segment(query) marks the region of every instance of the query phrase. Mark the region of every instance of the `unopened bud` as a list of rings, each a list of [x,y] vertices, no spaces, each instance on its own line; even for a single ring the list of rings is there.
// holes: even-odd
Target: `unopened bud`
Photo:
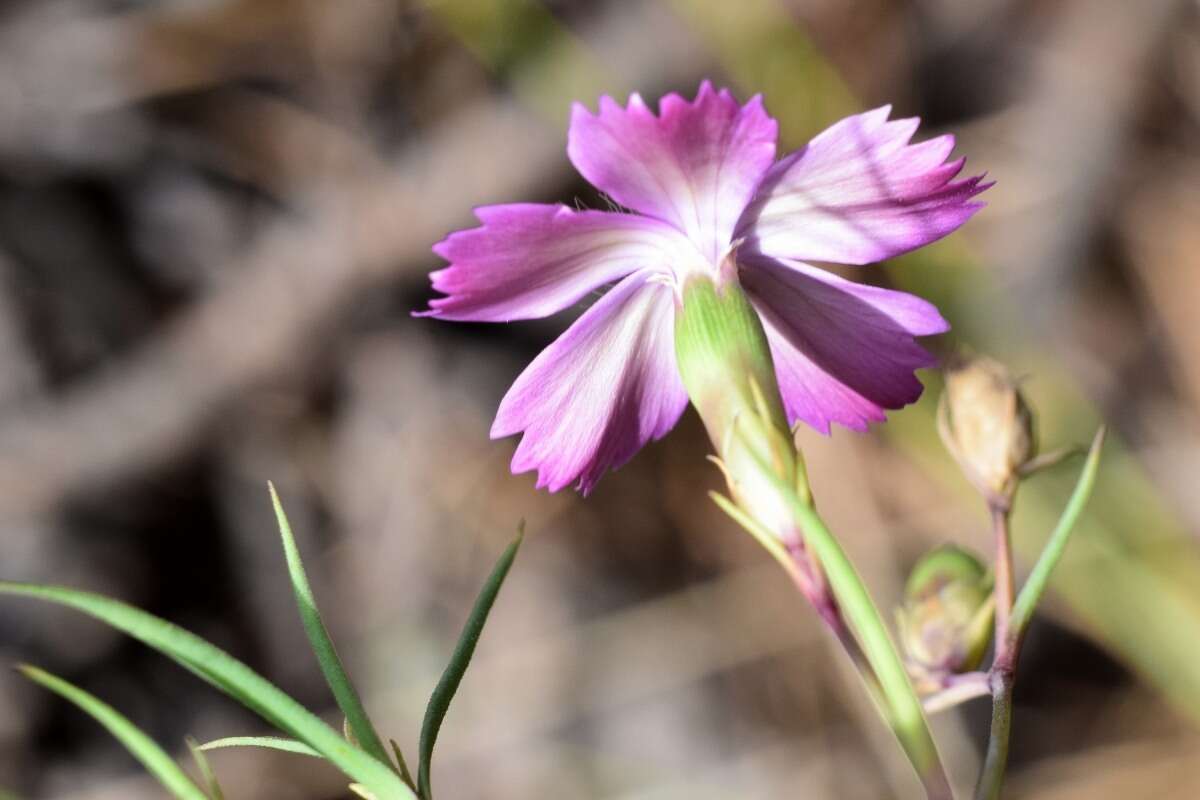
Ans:
[[[940,675],[964,673],[979,668],[991,638],[994,615],[991,578],[984,566],[975,556],[957,547],[948,545],[934,550],[922,558],[913,569],[906,586],[904,606],[896,612],[899,636],[910,670],[916,680],[934,680]]]
[[[939,432],[944,443],[971,481],[991,502],[1012,496],[1022,467],[1034,456],[1036,448],[1032,415],[1019,390],[1017,382],[1003,364],[988,357],[970,357],[950,366],[946,372],[944,389],[938,411]]]

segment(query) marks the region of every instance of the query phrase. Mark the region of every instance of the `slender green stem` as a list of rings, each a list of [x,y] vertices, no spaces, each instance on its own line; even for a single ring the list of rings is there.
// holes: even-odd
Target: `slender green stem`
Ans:
[[[751,534],[775,559],[783,568],[801,593],[815,606],[819,616],[841,645],[856,668],[865,687],[879,708],[886,709],[887,705],[878,680],[835,603],[819,600],[813,593],[813,580],[807,576],[798,559],[752,517],[726,497],[716,492],[709,492],[710,498],[735,521]]]
[[[953,797],[948,778],[942,765],[919,698],[910,681],[899,652],[891,638],[884,620],[865,585],[841,546],[814,509],[797,501],[793,505],[794,513],[803,531],[806,544],[813,548],[826,572],[830,586],[849,624],[859,640],[865,655],[879,682],[885,699],[888,721],[922,781],[930,800],[940,800]]]
[[[873,674],[879,685],[879,708],[924,784],[930,800],[947,800],[953,796],[919,700],[878,608],[838,542],[813,509],[802,462],[789,429],[771,353],[761,319],[737,281],[732,251],[715,279],[694,275],[685,283],[675,321],[676,361],[690,399],[702,418],[727,480],[733,501],[721,505],[737,518],[753,520],[748,528],[782,564],[780,544],[793,561],[785,566],[802,587],[809,585],[806,593],[826,622],[844,628],[839,637],[853,658],[861,647],[863,674]]]
[[[1010,529],[1010,508],[1006,506],[992,505],[991,509],[996,557],[995,558],[995,579],[994,584],[996,641],[1000,642],[1007,641],[1010,622],[1010,617],[1015,595],[1015,586]]]
[[[993,716],[986,758],[975,792],[975,800],[994,800],[1000,796],[1007,764],[1013,711],[1012,702],[1016,670],[1022,642],[1033,613],[1047,586],[1051,575],[1064,553],[1069,540],[1094,488],[1106,430],[1103,426],[1096,433],[1086,461],[1073,493],[1039,559],[1017,598],[1004,626],[999,623],[1000,603],[997,604],[996,654],[990,676],[993,699]],[[996,580],[999,586],[999,567]]]
[[[838,541],[813,506],[801,500],[795,488],[787,484],[765,464],[760,464],[760,473],[786,502],[808,548],[815,554],[824,571],[833,597],[856,639],[880,689],[875,698],[883,715],[921,780],[929,800],[953,800],[953,794],[929,727],[921,701],[910,680],[899,651],[892,640],[885,622],[864,583]]]
[[[987,753],[975,792],[974,800],[998,800],[1003,784],[1008,759],[1012,714],[1013,676],[1011,672],[995,672],[992,679],[993,687],[993,713]]]

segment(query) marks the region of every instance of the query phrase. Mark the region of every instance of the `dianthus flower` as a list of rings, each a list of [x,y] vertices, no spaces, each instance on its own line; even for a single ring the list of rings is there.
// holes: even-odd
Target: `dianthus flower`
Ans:
[[[433,248],[450,265],[431,274],[434,289],[442,293],[423,314],[448,320],[501,322],[546,317],[611,284],[610,288],[528,366],[503,398],[490,434],[494,439],[524,432],[511,464],[514,473],[537,469],[539,486],[555,491],[573,483],[586,494],[605,471],[626,463],[645,443],[662,437],[676,424],[689,400],[675,360],[673,323],[689,276],[700,274],[740,283],[762,320],[789,424],[799,420],[826,434],[833,422],[858,431],[920,397],[923,387],[913,372],[935,362],[913,337],[945,332],[949,326],[934,306],[916,296],[849,281],[807,262],[865,265],[907,252],[950,234],[983,205],[970,199],[989,187],[978,176],[956,181],[964,160],[946,161],[955,143],[949,134],[911,145],[919,119],[888,120],[890,106],[845,118],[782,159],[775,160],[778,126],[757,95],[745,104],[705,81],[693,102],[672,93],[662,98],[657,116],[636,93],[624,107],[605,95],[596,114],[575,103],[568,136],[567,155],[583,177],[627,211],[574,210],[561,204],[503,204],[475,209],[482,226],[452,233]]]

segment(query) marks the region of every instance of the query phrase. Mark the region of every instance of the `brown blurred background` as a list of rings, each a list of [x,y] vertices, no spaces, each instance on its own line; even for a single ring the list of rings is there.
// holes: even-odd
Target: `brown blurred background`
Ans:
[[[486,437],[498,399],[525,363],[565,325],[563,318],[508,326],[453,325],[408,317],[427,300],[431,242],[471,222],[471,205],[520,200],[600,202],[568,167],[564,134],[570,100],[694,90],[706,76],[746,97],[761,90],[792,147],[844,114],[887,102],[926,121],[920,136],[953,130],[970,165],[996,178],[987,209],[945,243],[856,277],[918,292],[938,302],[956,329],[934,348],[968,346],[1000,356],[1025,376],[1046,447],[1086,441],[1101,418],[1115,430],[1095,502],[1058,576],[1020,665],[1011,798],[1200,798],[1200,324],[1200,5],[1192,0],[600,0],[9,0],[0,5],[0,579],[58,582],[114,594],[214,639],[322,713],[334,711],[296,619],[266,493],[268,478],[279,484],[329,622],[379,726],[413,754],[420,713],[484,574],[524,517],[530,534],[440,739],[435,778],[440,797],[492,799],[913,798],[917,787],[842,658],[766,556],[704,499],[719,482],[695,416],[602,483],[592,497],[544,494],[506,468],[515,443]],[[929,373],[927,398],[869,434],[802,435],[819,502],[884,605],[894,604],[906,568],[925,548],[950,540],[986,548],[986,516],[935,440],[931,411],[939,378]],[[184,738],[266,732],[258,721],[163,658],[82,617],[16,600],[0,601],[0,662],[34,661],[112,702],[182,758]],[[163,793],[98,725],[0,669],[0,789],[22,798],[155,798]],[[316,761],[282,754],[225,751],[212,758],[230,798],[346,798],[341,776]],[[1078,465],[1063,466],[1026,486],[1016,524],[1025,569],[1065,500]],[[943,752],[960,787],[972,783],[989,711],[978,701],[936,719]]]

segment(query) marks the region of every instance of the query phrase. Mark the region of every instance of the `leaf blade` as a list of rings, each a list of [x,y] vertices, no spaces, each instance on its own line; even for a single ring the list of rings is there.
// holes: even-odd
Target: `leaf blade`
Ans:
[[[268,749],[313,757],[322,758],[320,753],[305,743],[294,739],[272,736],[235,736],[215,740],[199,745],[198,750],[206,752],[215,750],[238,747],[254,747]]]
[[[433,749],[446,713],[470,662],[486,621],[523,540],[523,523],[517,537],[501,555],[476,599],[449,662],[432,694],[426,709],[419,740],[418,791],[422,800],[432,800],[431,783],[431,762]]]
[[[115,709],[84,690],[54,675],[31,665],[22,665],[17,668],[26,678],[65,699],[91,716],[112,734],[173,796],[182,800],[210,800],[203,791],[199,789],[173,758],[128,719]]]
[[[1092,494],[1099,468],[1100,456],[1106,436],[1106,428],[1101,425],[1096,434],[1073,492],[1056,526],[1035,565],[1018,595],[1010,616],[1010,627],[1013,636],[1020,637],[1029,623],[1038,604],[1048,585],[1051,574],[1060,561],[1077,523]]]
[[[206,786],[210,800],[225,800],[223,791],[209,761],[201,750],[198,742],[190,736],[187,739],[187,745]]]
[[[401,777],[404,781],[415,793],[417,785],[411,774],[399,744],[393,738],[390,742],[396,763],[399,769]]]
[[[350,777],[370,788],[381,798],[417,799],[389,767],[351,745],[334,729],[243,663],[208,642],[177,626],[118,600],[87,592],[62,587],[0,582],[0,594],[33,598],[65,606],[93,617],[125,633],[164,654],[240,702],[283,731],[307,743]]]
[[[359,745],[377,760],[390,765],[389,757],[377,732],[373,725],[357,691],[354,687],[337,652],[319,611],[288,519],[273,483],[268,483],[269,489],[282,541],[293,591],[304,629],[320,668],[348,725]]]

